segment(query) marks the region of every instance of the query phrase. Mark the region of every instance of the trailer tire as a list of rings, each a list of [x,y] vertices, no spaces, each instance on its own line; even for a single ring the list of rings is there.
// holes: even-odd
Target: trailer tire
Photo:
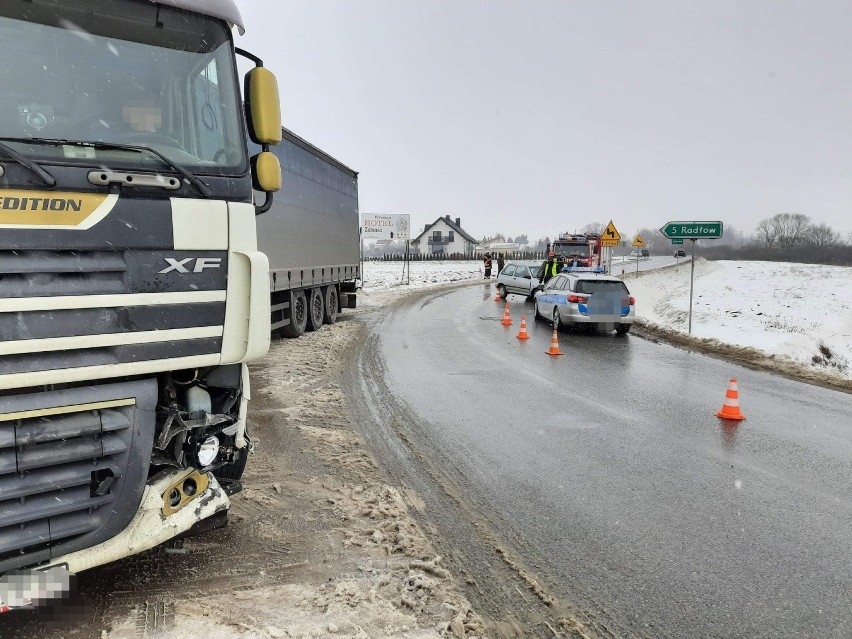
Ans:
[[[324,296],[321,288],[314,288],[307,291],[308,299],[308,315],[306,329],[308,331],[314,331],[319,330],[322,326],[325,314],[324,305]]]
[[[297,338],[304,333],[308,319],[308,305],[304,290],[297,289],[290,292],[290,323],[281,329],[283,335],[288,338]]]
[[[325,299],[324,314],[323,322],[327,324],[333,324],[336,322],[339,305],[339,294],[335,285],[331,285],[325,288],[324,301]]]

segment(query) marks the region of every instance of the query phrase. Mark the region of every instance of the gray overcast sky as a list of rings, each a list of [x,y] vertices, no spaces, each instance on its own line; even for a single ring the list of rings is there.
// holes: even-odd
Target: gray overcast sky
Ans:
[[[237,43],[260,55],[279,78],[284,125],[360,172],[360,209],[369,213],[411,213],[414,230],[449,212],[474,236],[528,233],[531,240],[611,219],[624,235],[673,220],[717,220],[751,233],[759,220],[779,212],[802,212],[843,232],[852,231],[852,12],[846,2],[728,1],[685,2],[545,1],[251,0],[240,3],[248,31]]]

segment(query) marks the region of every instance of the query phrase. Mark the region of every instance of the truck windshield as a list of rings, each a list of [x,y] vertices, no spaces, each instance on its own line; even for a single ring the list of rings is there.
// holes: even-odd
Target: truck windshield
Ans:
[[[40,161],[96,165],[117,164],[137,168],[152,161],[144,154],[113,149],[39,143],[39,139],[143,145],[156,150],[174,163],[200,173],[243,173],[246,169],[246,153],[230,34],[224,22],[156,4],[123,0],[34,0],[0,3],[0,137],[18,152]]]
[[[572,243],[558,242],[554,244],[554,250],[555,254],[567,257],[572,257],[576,256],[581,257],[586,257],[589,253],[589,248],[587,243]]]

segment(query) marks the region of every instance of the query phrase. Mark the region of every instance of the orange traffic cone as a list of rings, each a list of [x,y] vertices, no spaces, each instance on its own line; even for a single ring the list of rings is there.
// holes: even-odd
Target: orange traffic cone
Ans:
[[[509,308],[509,303],[506,304],[503,317],[501,323],[502,325],[507,327],[513,324],[510,313]]]
[[[565,354],[560,351],[558,341],[557,330],[558,329],[554,328],[552,336],[550,348],[546,353],[553,356],[558,356]]]
[[[520,332],[516,337],[520,340],[524,340],[531,339],[527,332],[526,322],[525,315],[522,315],[520,328]]]
[[[739,405],[737,380],[731,377],[729,386],[723,406],[716,414],[719,418],[730,420],[744,420],[745,416],[741,413]]]

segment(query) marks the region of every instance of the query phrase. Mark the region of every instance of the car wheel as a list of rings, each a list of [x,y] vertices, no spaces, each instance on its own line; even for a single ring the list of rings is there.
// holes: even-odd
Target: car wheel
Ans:
[[[631,326],[630,324],[619,324],[615,329],[617,334],[619,335],[623,335],[627,334],[630,330]]]
[[[558,307],[554,307],[553,312],[552,323],[555,330],[560,331],[564,330],[564,326],[561,320],[560,314],[558,308]]]
[[[507,296],[507,292],[505,286],[502,284],[498,284],[497,287],[497,294],[498,294],[500,298],[505,300]]]

